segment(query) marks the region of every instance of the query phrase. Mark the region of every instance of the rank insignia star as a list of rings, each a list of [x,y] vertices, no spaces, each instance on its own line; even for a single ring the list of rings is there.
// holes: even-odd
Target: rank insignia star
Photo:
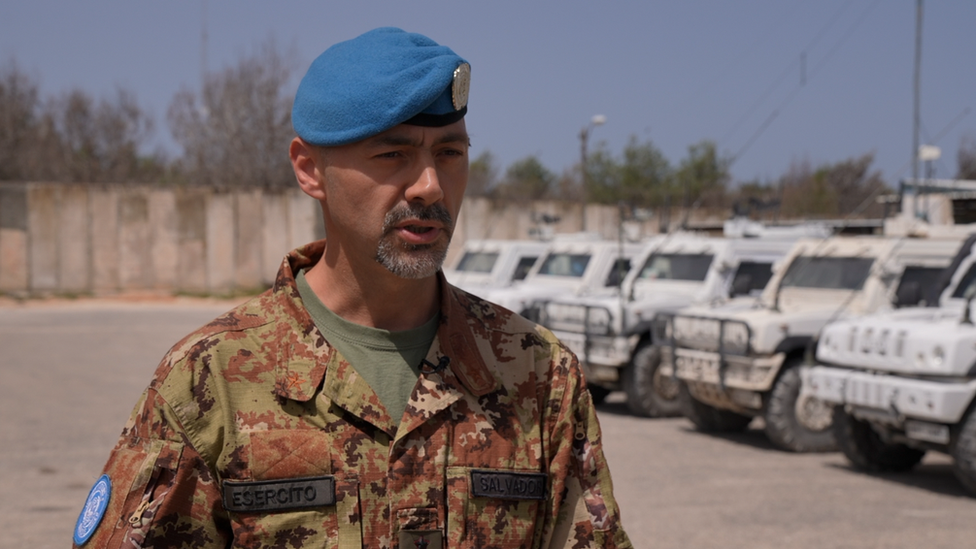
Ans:
[[[421,537],[416,540],[414,544],[417,548],[418,549],[425,549],[428,547],[429,543],[425,538]]]
[[[289,372],[287,379],[287,388],[290,389],[294,388],[304,383],[304,379],[296,372]]]

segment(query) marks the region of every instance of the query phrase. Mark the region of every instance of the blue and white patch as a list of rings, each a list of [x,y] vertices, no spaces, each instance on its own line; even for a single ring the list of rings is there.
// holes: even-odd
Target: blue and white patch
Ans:
[[[90,492],[76,524],[74,531],[73,540],[75,544],[81,545],[88,541],[101,521],[107,508],[111,494],[111,481],[108,475],[103,474],[96,482]]]

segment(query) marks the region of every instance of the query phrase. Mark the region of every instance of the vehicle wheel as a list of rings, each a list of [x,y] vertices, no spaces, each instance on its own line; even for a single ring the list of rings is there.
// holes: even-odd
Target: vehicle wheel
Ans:
[[[627,397],[627,408],[635,415],[647,417],[672,417],[682,414],[678,399],[678,380],[668,375],[659,374],[659,367],[661,362],[660,349],[648,342],[638,348],[629,364],[623,372],[623,384]]]
[[[953,460],[953,470],[956,476],[966,489],[976,494],[976,408],[972,408],[963,421],[955,441],[949,450]]]
[[[769,439],[777,446],[783,449],[795,452],[820,452],[835,451],[837,446],[834,434],[831,428],[832,410],[828,404],[818,399],[800,396],[801,380],[798,361],[784,366],[784,370],[774,384],[764,410],[765,431]]]
[[[595,385],[587,385],[587,389],[589,390],[592,402],[596,405],[599,405],[605,402],[606,399],[612,391],[604,387]]]
[[[699,431],[706,432],[740,432],[745,430],[752,421],[751,417],[713,407],[697,400],[692,397],[685,383],[679,381],[679,401],[682,413],[692,422]]]
[[[891,444],[884,442],[868,422],[859,420],[844,411],[843,406],[835,406],[833,416],[833,428],[839,448],[857,469],[875,472],[904,472],[912,469],[923,459],[925,452],[902,444]]]

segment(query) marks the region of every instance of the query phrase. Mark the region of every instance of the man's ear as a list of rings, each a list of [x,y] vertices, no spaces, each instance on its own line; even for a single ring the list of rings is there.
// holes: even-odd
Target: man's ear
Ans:
[[[295,137],[292,141],[289,148],[289,155],[299,186],[307,195],[318,200],[325,200],[325,190],[323,184],[323,173],[324,166],[321,162],[321,155],[317,155],[313,147],[305,142],[300,137]]]

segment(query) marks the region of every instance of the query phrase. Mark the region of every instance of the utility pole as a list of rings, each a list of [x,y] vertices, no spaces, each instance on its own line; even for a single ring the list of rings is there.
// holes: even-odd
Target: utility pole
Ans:
[[[201,91],[206,84],[207,75],[209,70],[208,65],[208,19],[207,0],[202,0],[201,52]]]
[[[914,71],[914,104],[913,127],[912,160],[912,175],[913,183],[917,188],[917,183],[919,175],[919,148],[920,144],[919,139],[920,117],[920,82],[921,60],[922,34],[923,6],[923,0],[916,0],[916,37]]]
[[[595,127],[605,123],[607,118],[603,115],[594,115],[588,125],[583,128],[580,133],[581,149],[581,165],[580,163],[581,175],[580,204],[581,208],[581,231],[586,231],[586,210],[588,185],[587,152],[587,147],[590,131]]]

